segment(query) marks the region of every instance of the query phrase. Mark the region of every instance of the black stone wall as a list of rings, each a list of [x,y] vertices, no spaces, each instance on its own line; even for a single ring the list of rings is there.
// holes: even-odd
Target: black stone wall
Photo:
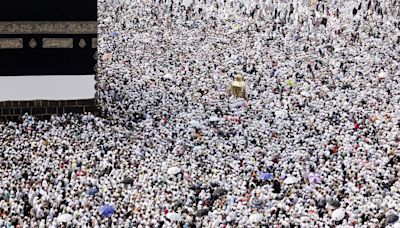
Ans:
[[[24,47],[20,49],[0,49],[0,76],[37,75],[91,75],[95,74],[96,61],[96,48],[92,48],[92,39],[98,36],[95,34],[74,35],[68,34],[58,34],[54,35],[38,34],[16,34],[8,35],[0,34],[0,38],[22,38],[24,43]],[[74,42],[74,48],[60,48],[48,49],[42,48],[42,38],[73,38]],[[34,37],[37,43],[37,47],[33,48],[29,47],[29,41]],[[83,48],[79,47],[79,42],[81,38],[88,44]]]
[[[45,100],[23,101],[8,101],[0,102],[0,119],[7,120],[16,120],[22,115],[26,113],[33,115],[40,119],[49,119],[53,114],[72,113],[81,113],[90,112],[94,114],[99,114],[99,110],[96,105],[96,99],[86,99],[84,100]]]
[[[97,0],[2,0],[0,10],[0,21],[87,21],[97,21]]]

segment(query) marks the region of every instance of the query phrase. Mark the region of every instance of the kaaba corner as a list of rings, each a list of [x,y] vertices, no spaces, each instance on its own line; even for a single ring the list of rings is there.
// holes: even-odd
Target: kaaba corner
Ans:
[[[14,119],[26,113],[34,115],[40,118],[47,118],[54,114],[87,112],[98,113],[95,94],[97,62],[97,0],[80,1],[76,0],[59,0],[55,1],[45,0],[26,1],[20,0],[8,0],[2,2],[0,9],[0,119]]]

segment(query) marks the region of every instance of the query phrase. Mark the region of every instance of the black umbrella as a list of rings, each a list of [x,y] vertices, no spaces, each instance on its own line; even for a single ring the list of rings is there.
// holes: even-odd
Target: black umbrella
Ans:
[[[331,200],[327,202],[329,203],[328,204],[332,206],[332,207],[339,208],[341,205],[339,201],[337,200]]]
[[[201,209],[197,211],[196,214],[197,217],[202,217],[208,215],[209,211],[209,209]]]
[[[202,185],[204,184],[200,182],[195,182],[188,188],[195,191],[198,190],[204,189]]]
[[[328,202],[324,199],[322,199],[317,202],[317,207],[320,208],[325,208],[325,207],[327,203]]]
[[[386,223],[388,224],[392,224],[398,221],[399,220],[399,216],[395,214],[391,214],[387,216],[385,220]]]
[[[281,185],[279,181],[275,180],[273,182],[273,193],[276,193],[277,194],[281,192]]]
[[[211,187],[219,187],[219,183],[216,182],[212,182],[210,183]]]
[[[327,24],[327,20],[329,19],[325,18],[322,18],[321,23],[322,25],[326,26]]]
[[[334,49],[334,46],[329,44],[324,46],[326,47],[324,48],[330,49]]]
[[[258,199],[253,199],[255,200],[251,200],[253,201],[251,202],[254,207],[258,208],[262,208],[264,203],[262,200]]]
[[[219,188],[217,189],[213,192],[213,195],[218,196],[222,196],[226,194],[227,192],[228,191],[222,188]]]
[[[125,184],[130,185],[134,183],[134,179],[130,177],[126,177],[119,183],[121,183]]]

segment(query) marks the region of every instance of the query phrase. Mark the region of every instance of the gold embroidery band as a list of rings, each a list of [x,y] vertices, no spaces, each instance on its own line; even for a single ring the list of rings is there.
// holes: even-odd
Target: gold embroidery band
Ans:
[[[34,21],[36,22],[28,21],[8,22],[2,21],[0,24],[0,34],[97,34],[97,21]]]
[[[0,38],[0,49],[16,49],[23,48],[23,39],[21,38]]]
[[[71,38],[43,38],[43,48],[73,48],[73,39]]]

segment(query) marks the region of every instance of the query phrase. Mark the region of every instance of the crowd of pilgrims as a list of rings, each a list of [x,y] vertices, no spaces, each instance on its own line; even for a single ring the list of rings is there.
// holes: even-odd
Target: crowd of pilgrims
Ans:
[[[100,117],[89,113],[54,116],[49,120],[40,120],[25,114],[18,122],[0,122],[0,227],[231,227],[399,227],[400,201],[399,161],[400,125],[400,2],[396,0],[333,0],[329,1],[285,0],[100,0],[98,5],[99,20],[97,94],[102,112]],[[237,98],[229,94],[230,83],[236,75],[242,75],[246,84],[246,98]]]

